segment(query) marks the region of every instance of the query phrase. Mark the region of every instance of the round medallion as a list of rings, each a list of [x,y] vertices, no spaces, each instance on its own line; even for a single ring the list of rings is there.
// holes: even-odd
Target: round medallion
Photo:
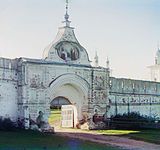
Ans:
[[[57,44],[55,48],[56,48],[58,55],[60,58],[66,61],[73,61],[79,59],[79,48],[77,44],[76,43],[68,42],[59,42],[61,43]]]

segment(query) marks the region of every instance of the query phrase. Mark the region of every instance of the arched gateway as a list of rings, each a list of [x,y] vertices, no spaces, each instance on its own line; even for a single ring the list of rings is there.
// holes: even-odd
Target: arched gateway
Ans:
[[[50,115],[50,104],[55,98],[62,97],[68,100],[70,105],[63,108],[63,114],[68,114],[64,111],[72,112],[70,117],[74,118],[73,119],[73,127],[87,128],[91,129],[103,126],[103,117],[106,112],[106,107],[108,103],[108,98],[109,90],[108,86],[109,74],[109,69],[101,67],[99,67],[97,63],[96,67],[92,67],[91,62],[89,59],[88,54],[85,48],[81,46],[74,33],[74,28],[70,26],[69,16],[67,10],[65,16],[64,26],[60,28],[56,37],[54,41],[45,48],[43,55],[43,59],[38,60],[32,59],[21,59],[19,63],[19,69],[22,73],[18,76],[21,76],[23,80],[17,83],[20,85],[19,92],[21,95],[18,106],[20,119],[26,118],[25,123],[25,127],[29,129],[30,125],[29,120],[34,120],[31,122],[35,122],[39,114],[39,112],[43,112],[45,122],[47,122]],[[65,124],[62,119],[63,124],[61,125],[65,125]],[[96,118],[94,117],[96,113]]]
[[[54,99],[58,97],[63,97],[67,99],[73,107],[74,119],[73,117],[74,121],[73,127],[76,127],[80,120],[82,120],[85,115],[87,115],[87,111],[84,111],[84,109],[82,109],[88,105],[88,100],[89,84],[86,80],[79,76],[74,74],[63,74],[55,79],[50,83],[49,96],[51,101],[50,102]],[[70,107],[71,109],[71,106]]]
[[[74,128],[79,122],[84,128],[87,123],[89,129],[104,128],[104,121],[111,115],[115,115],[117,112],[121,114],[126,113],[128,109],[132,112],[138,111],[141,115],[147,115],[154,118],[160,118],[160,95],[159,97],[160,89],[160,84],[155,82],[134,80],[122,78],[118,79],[113,77],[109,77],[109,61],[107,61],[107,68],[101,67],[98,64],[98,55],[95,56],[95,66],[92,66],[85,48],[81,46],[74,33],[74,28],[70,26],[68,11],[68,2],[66,5],[66,11],[64,19],[64,25],[60,27],[57,35],[54,41],[45,48],[43,55],[43,59],[19,58],[13,59],[0,58],[1,76],[0,85],[0,93],[1,103],[0,101],[1,118],[10,118],[14,121],[19,123],[27,128],[34,129],[37,127],[37,123],[42,121],[43,127],[47,128],[50,126],[44,126],[44,122],[48,125],[47,123],[50,112],[50,104],[52,100],[62,97],[68,100],[70,105],[65,109],[71,111],[75,115],[72,115],[73,119],[73,126]],[[159,49],[156,58],[156,64],[150,67],[152,70],[153,78],[157,78],[157,72],[159,76],[160,56],[160,52]]]

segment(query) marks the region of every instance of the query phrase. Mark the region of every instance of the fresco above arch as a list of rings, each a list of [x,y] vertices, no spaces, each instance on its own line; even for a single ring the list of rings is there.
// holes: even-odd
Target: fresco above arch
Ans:
[[[61,42],[58,44],[57,44],[55,48],[56,48],[58,55],[60,58],[66,61],[74,61],[78,59],[79,59],[80,55],[79,50],[80,49],[76,43],[70,42],[68,42],[64,41],[66,42]]]

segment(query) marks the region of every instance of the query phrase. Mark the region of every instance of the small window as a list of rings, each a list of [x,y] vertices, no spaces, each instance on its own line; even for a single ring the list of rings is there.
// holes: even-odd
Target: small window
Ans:
[[[11,63],[9,61],[9,65],[8,66],[10,70],[11,68]]]
[[[110,89],[112,86],[112,81],[110,79],[109,84]]]
[[[135,88],[135,84],[133,82],[132,87],[134,90]]]
[[[123,90],[124,86],[124,82],[122,80],[122,84],[121,85]]]
[[[144,85],[144,92],[146,92],[146,85]]]
[[[155,92],[157,92],[157,84],[155,87]]]

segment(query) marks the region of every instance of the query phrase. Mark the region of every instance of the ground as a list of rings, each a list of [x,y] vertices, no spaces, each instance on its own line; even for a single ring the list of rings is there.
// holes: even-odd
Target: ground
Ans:
[[[106,130],[88,131],[72,129],[67,129],[61,128],[57,125],[60,125],[60,119],[61,113],[60,115],[60,110],[52,110],[51,113],[49,120],[49,121],[52,125],[53,122],[55,128],[56,134],[63,137],[69,137],[75,139],[79,139],[83,140],[88,141],[99,143],[105,145],[110,145],[122,148],[123,149],[142,150],[160,150],[160,130]]]
[[[49,134],[36,132],[30,131],[26,131],[19,130],[15,131],[9,131],[0,131],[0,150],[120,150],[117,148],[113,148],[115,147],[103,145],[87,141],[76,139],[65,137],[60,137],[59,135],[55,134]]]
[[[150,130],[152,129],[148,129],[144,130],[100,130],[96,132],[104,135],[114,135],[124,137],[126,137],[137,140],[141,140],[147,142],[158,144],[160,144],[160,130],[158,129]]]
[[[160,145],[146,142],[142,141],[142,139],[143,138],[140,138],[141,140],[137,140],[131,139],[131,137],[136,139],[137,137],[146,137],[147,133],[144,132],[140,133],[140,131],[137,131],[137,133],[139,133],[139,135],[135,136],[129,136],[128,131],[123,131],[121,130],[120,132],[111,130],[113,135],[118,134],[115,136],[108,134],[111,133],[110,130],[106,131],[86,131],[70,129],[60,129],[62,130],[57,130],[57,134],[64,137],[68,137],[72,138],[77,139],[99,143],[105,145],[109,145],[118,147],[122,149],[131,150],[160,150]],[[157,132],[157,135],[158,139],[153,137],[152,141],[157,142],[157,140],[160,144],[160,136],[158,137],[160,130],[154,131],[150,130],[150,132],[151,134]],[[136,133],[136,131],[132,131],[133,134],[137,134]],[[123,133],[124,135],[121,134]],[[130,132],[131,134],[131,131]]]
[[[145,137],[149,137],[146,135],[152,135],[152,142],[156,142],[154,143],[160,142],[160,135],[159,137],[160,130],[146,130],[146,132],[135,131],[117,130],[109,130],[91,131],[87,131],[75,129],[63,129],[57,128],[55,134],[51,133],[42,133],[28,130],[28,131],[19,130],[10,132],[8,131],[0,131],[0,150],[54,150],[52,149],[61,150],[115,150],[125,149],[130,150],[160,150],[160,145],[146,142],[139,140],[130,139],[130,138]],[[153,135],[157,135],[157,136],[153,136]]]
[[[54,150],[52,149],[61,150],[118,150],[122,149],[133,150],[160,150],[160,130],[99,130],[93,131],[74,129],[67,129],[61,128],[59,127],[60,123],[60,110],[55,110],[57,111],[52,111],[51,115],[49,119],[49,123],[52,125],[55,125],[55,134],[51,133],[42,133],[30,131],[31,130],[26,131],[22,130],[12,131],[0,131],[0,150]]]
[[[48,120],[49,124],[53,127],[58,126],[60,126],[61,122],[60,124],[61,118],[61,109],[51,109],[50,115]]]

